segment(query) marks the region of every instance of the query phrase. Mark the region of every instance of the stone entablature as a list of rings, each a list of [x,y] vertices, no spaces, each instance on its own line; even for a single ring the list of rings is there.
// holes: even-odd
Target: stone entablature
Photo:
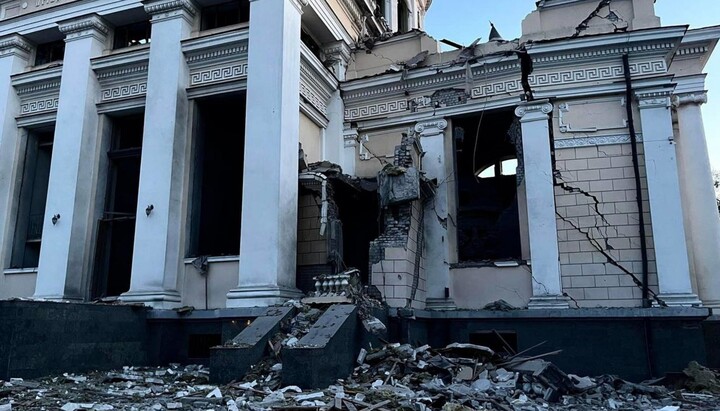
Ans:
[[[570,40],[534,44],[528,47],[528,53],[533,62],[534,70],[527,78],[536,97],[550,96],[557,90],[570,90],[620,84],[624,76],[621,57],[625,52],[631,55],[630,69],[634,78],[662,75],[668,72],[668,56],[672,55],[681,41],[684,31],[671,27],[626,34],[622,36],[606,35]],[[438,114],[445,107],[436,105],[419,106],[411,102],[424,98],[429,99],[437,90],[464,89],[468,96],[468,106],[479,101],[484,104],[491,100],[521,95],[522,91],[520,62],[515,55],[505,56],[494,56],[479,59],[471,66],[471,70],[460,64],[454,66],[448,63],[411,71],[351,81],[342,85],[346,106],[345,121],[356,121],[404,114],[410,109]],[[462,111],[458,106],[453,106],[453,112]],[[476,111],[476,107],[467,107],[469,111]],[[621,86],[612,91],[622,92]],[[473,74],[468,79],[468,70]]]
[[[101,86],[100,95],[98,99],[98,105],[102,107],[120,101],[134,100],[137,105],[144,105],[144,99],[147,89],[147,75],[149,60],[149,46],[141,46],[140,48],[133,50],[92,59],[92,69],[96,74]]]
[[[12,77],[12,84],[16,91],[20,99],[20,108],[19,117],[27,117],[39,114],[56,113],[58,106],[61,79],[62,65],[51,67],[32,71],[16,75]]]
[[[303,104],[303,99],[322,115],[325,121],[329,120],[328,111],[328,106],[331,97],[338,87],[338,82],[333,76],[311,52],[305,45],[301,45],[300,85],[301,105]]]
[[[244,81],[247,77],[248,69],[248,42],[249,32],[247,28],[185,40],[182,47],[190,72],[189,89],[222,83]]]

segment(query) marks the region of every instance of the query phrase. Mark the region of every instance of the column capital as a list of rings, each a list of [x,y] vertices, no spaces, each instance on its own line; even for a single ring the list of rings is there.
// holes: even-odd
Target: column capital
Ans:
[[[337,41],[326,44],[323,48],[323,52],[327,58],[336,59],[343,61],[345,64],[350,60],[351,56],[351,50],[350,46],[343,41]]]
[[[198,13],[198,8],[192,0],[143,0],[144,9],[151,17],[151,21],[154,22],[177,18],[182,18],[191,23],[193,22],[195,17]]]
[[[435,119],[418,122],[414,127],[414,131],[420,135],[420,137],[433,135],[442,134],[448,125],[447,121],[444,119]]]
[[[515,115],[521,119],[521,121],[532,121],[546,119],[553,109],[553,104],[548,100],[538,100],[536,101],[521,103],[515,110]]]
[[[0,57],[13,55],[27,59],[29,56],[33,48],[32,43],[19,34],[12,34],[6,36],[0,37]]]
[[[93,37],[101,41],[105,40],[110,30],[110,25],[97,14],[91,14],[77,18],[63,21],[58,23],[59,29],[65,36],[65,42],[89,37]]]
[[[671,91],[664,90],[662,91],[658,91],[636,92],[635,96],[638,101],[639,107],[640,109],[657,108],[667,108],[671,106]]]
[[[706,104],[708,100],[707,91],[703,91],[699,92],[695,92],[678,94],[672,96],[672,103],[673,107],[679,107],[683,105],[688,105],[692,104],[699,105]]]
[[[358,130],[354,128],[347,128],[343,130],[343,133],[344,147],[356,147],[358,143],[357,139],[359,135]]]

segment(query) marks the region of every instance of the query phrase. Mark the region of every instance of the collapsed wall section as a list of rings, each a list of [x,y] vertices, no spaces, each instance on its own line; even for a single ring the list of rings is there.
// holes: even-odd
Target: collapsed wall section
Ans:
[[[371,284],[379,289],[388,305],[392,307],[424,308],[426,295],[426,274],[424,268],[423,237],[423,210],[420,175],[419,171],[422,151],[417,137],[404,134],[401,143],[395,150],[394,165],[388,165],[379,173],[378,182],[382,214],[383,230],[381,235],[370,244]]]

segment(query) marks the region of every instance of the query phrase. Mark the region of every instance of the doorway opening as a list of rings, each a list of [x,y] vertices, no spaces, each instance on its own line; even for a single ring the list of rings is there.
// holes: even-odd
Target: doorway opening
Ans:
[[[111,135],[110,148],[107,153],[108,167],[105,202],[102,218],[98,222],[98,230],[95,261],[95,272],[92,290],[92,299],[117,296],[129,290],[131,274],[140,173],[141,154],[143,137],[144,115],[140,113],[121,117],[111,117]]]
[[[245,92],[220,96],[215,96],[197,101],[194,146],[193,190],[192,199],[190,238],[188,257],[238,255],[240,246],[245,123]]]

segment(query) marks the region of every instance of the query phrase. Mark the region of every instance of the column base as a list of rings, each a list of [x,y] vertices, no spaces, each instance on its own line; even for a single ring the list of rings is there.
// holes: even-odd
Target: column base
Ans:
[[[240,286],[229,291],[227,295],[226,306],[228,308],[264,307],[275,305],[282,304],[291,299],[299,299],[303,297],[303,293],[299,289],[270,285],[261,285],[259,286]]]
[[[702,303],[702,307],[714,309],[716,312],[720,312],[720,300],[701,299]]]
[[[541,296],[535,296],[531,298],[528,304],[528,309],[569,309],[569,300],[567,297],[560,295],[543,295]]]
[[[698,307],[702,305],[702,303],[696,294],[689,293],[683,293],[679,294],[659,294],[658,298],[666,303],[668,307]],[[653,301],[653,306],[658,307],[659,305],[657,301]]]
[[[126,303],[141,303],[149,307],[156,309],[172,309],[181,307],[181,295],[176,291],[129,291],[123,294],[119,298],[119,300]]]
[[[452,311],[457,310],[457,306],[451,298],[431,298],[427,297],[426,300],[426,310],[447,311]]]

